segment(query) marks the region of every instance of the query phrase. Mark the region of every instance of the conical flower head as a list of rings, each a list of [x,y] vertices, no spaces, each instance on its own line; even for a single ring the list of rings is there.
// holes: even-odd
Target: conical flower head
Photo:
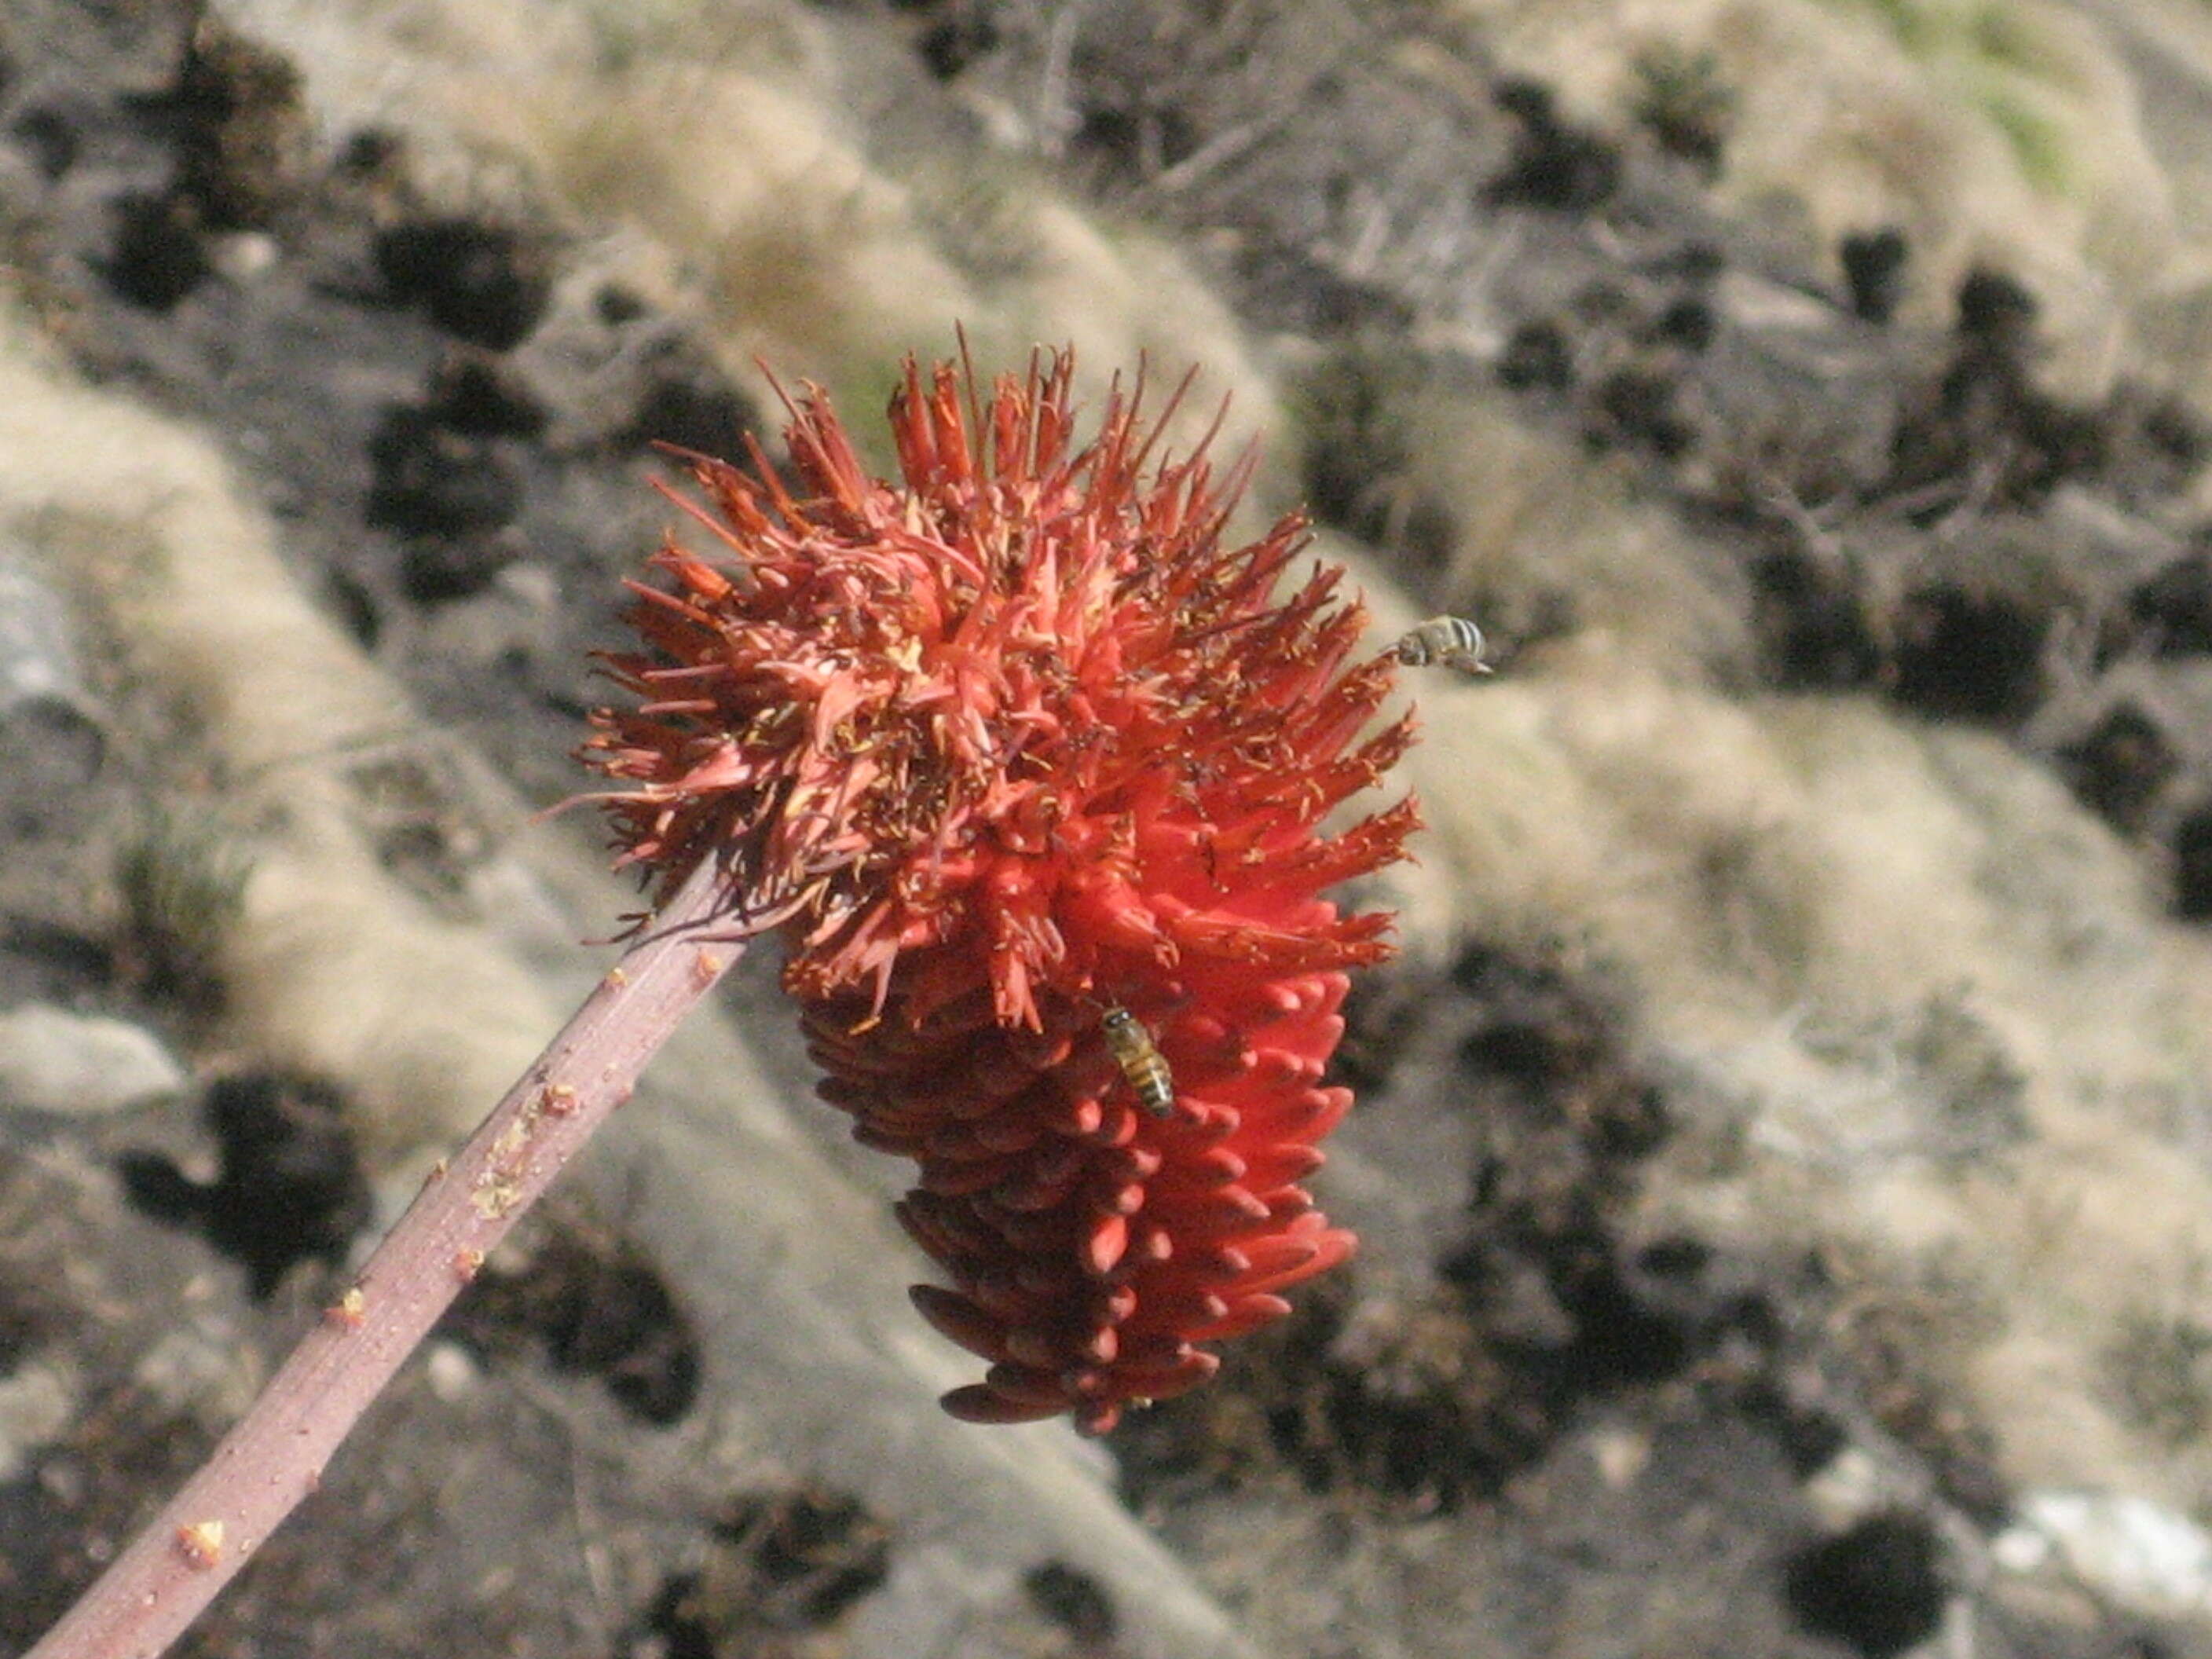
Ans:
[[[1354,1241],[1327,1224],[1302,1185],[1351,1097],[1320,1079],[1340,1034],[1346,969],[1387,956],[1387,915],[1343,915],[1322,890],[1397,857],[1417,818],[1410,799],[1331,835],[1320,827],[1333,808],[1382,777],[1410,741],[1407,723],[1370,731],[1395,672],[1389,657],[1355,660],[1364,616],[1326,566],[1277,597],[1304,538],[1295,518],[1249,544],[1223,545],[1242,471],[1218,481],[1205,451],[1155,465],[1139,396],[1109,395],[1091,441],[1075,442],[1068,358],[1058,356],[983,392],[960,369],[908,367],[890,411],[902,478],[870,478],[824,396],[807,388],[787,430],[796,491],[754,452],[750,470],[692,457],[699,501],[678,498],[720,544],[705,557],[668,542],[653,558],[665,586],[634,585],[640,649],[607,662],[635,704],[599,714],[585,757],[621,783],[605,800],[625,852],[672,890],[704,859],[720,861],[746,927],[778,929],[826,1097],[855,1118],[855,1137],[920,1165],[900,1218],[953,1282],[914,1292],[933,1325],[991,1364],[984,1381],[946,1396],[955,1415],[1000,1423],[1071,1413],[1090,1431],[1110,1427],[1126,1402],[1180,1393],[1217,1368],[1205,1345],[1280,1316],[1283,1289],[1346,1258]]]

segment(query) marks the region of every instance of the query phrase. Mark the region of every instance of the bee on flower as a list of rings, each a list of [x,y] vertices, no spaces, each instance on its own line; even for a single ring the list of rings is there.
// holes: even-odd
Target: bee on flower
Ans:
[[[1154,1117],[1165,1117],[1173,1112],[1176,1091],[1171,1069],[1146,1026],[1125,1007],[1109,1007],[1101,1018],[1101,1028],[1109,1049],[1140,1104]]]
[[[1306,538],[1297,517],[1243,544],[1227,534],[1246,466],[1217,476],[1204,446],[1165,459],[1138,390],[1108,393],[1088,441],[1078,441],[1070,358],[1060,353],[985,386],[959,368],[908,366],[890,410],[901,477],[871,477],[825,396],[804,388],[787,432],[795,486],[753,451],[749,468],[688,456],[696,495],[674,497],[714,544],[702,555],[668,541],[628,612],[639,645],[605,661],[629,704],[599,713],[584,757],[615,781],[604,800],[623,852],[666,893],[714,860],[742,928],[777,931],[824,1097],[853,1117],[855,1138],[917,1164],[898,1218],[951,1281],[913,1291],[921,1315],[988,1368],[944,1402],[959,1418],[1004,1424],[1070,1414],[1088,1432],[1109,1429],[1127,1404],[1181,1394],[1218,1369],[1210,1346],[1286,1314],[1283,1291],[1348,1258],[1353,1236],[1328,1223],[1304,1185],[1352,1096],[1324,1080],[1351,969],[1389,956],[1388,914],[1342,911],[1325,890],[1398,858],[1419,817],[1410,799],[1340,827],[1333,810],[1382,779],[1412,741],[1408,722],[1376,723],[1403,653],[1358,656],[1364,616],[1330,566],[1292,573]],[[1130,1007],[1172,1010],[1149,1027]]]

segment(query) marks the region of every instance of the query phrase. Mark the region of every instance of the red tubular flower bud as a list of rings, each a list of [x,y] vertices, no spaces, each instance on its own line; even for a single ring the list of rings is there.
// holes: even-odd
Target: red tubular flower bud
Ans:
[[[944,1403],[965,1420],[1018,1423],[1070,1413],[1086,1431],[1109,1429],[1126,1406],[1195,1387],[1218,1363],[1200,1346],[1280,1318],[1285,1289],[1346,1259],[1355,1242],[1325,1221],[1302,1186],[1351,1096],[1319,1082],[1340,1034],[1346,969],[1386,957],[1387,915],[1343,915],[1322,890],[1399,857],[1419,818],[1409,799],[1330,835],[1321,820],[1389,769],[1411,741],[1406,721],[1367,735],[1394,678],[1390,656],[1354,662],[1364,617],[1326,565],[1274,597],[1304,538],[1295,517],[1246,545],[1223,544],[1243,467],[1218,479],[1205,450],[1154,464],[1157,430],[1116,388],[1088,446],[1074,443],[1069,360],[1055,355],[986,390],[954,366],[908,369],[890,409],[902,480],[870,478],[824,396],[805,387],[787,434],[801,492],[794,495],[755,449],[749,469],[687,456],[699,498],[673,497],[717,544],[703,555],[665,544],[628,612],[641,646],[605,661],[631,706],[599,712],[583,757],[615,781],[603,799],[623,850],[666,895],[707,859],[725,872],[737,927],[778,932],[825,1098],[854,1117],[856,1137],[919,1164],[899,1218],[954,1285],[915,1289],[921,1315],[990,1370]]]

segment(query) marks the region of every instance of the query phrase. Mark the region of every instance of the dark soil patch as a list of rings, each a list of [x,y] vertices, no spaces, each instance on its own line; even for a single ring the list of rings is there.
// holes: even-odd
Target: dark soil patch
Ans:
[[[208,1090],[203,1115],[217,1143],[220,1171],[212,1182],[194,1182],[165,1153],[127,1152],[118,1163],[125,1189],[140,1210],[158,1220],[199,1231],[222,1255],[246,1267],[250,1295],[264,1301],[295,1264],[313,1259],[335,1268],[369,1217],[372,1200],[350,1128],[349,1103],[337,1087],[318,1079],[259,1073],[219,1078]]]
[[[888,1574],[891,1540],[890,1530],[853,1496],[802,1487],[785,1492],[750,1493],[732,1500],[713,1527],[708,1561],[700,1571],[672,1576],[655,1599],[641,1639],[628,1650],[632,1654],[662,1653],[672,1659],[721,1659],[728,1654],[796,1656],[816,1650],[804,1638],[834,1624],[848,1607],[882,1583]]]
[[[1872,1516],[1838,1535],[1807,1547],[1793,1556],[1785,1575],[1790,1609],[1808,1631],[1843,1642],[1867,1659],[1889,1659],[1932,1637],[1938,1629],[1948,1591],[1939,1570],[1942,1547],[1924,1519],[1893,1514]]]
[[[1518,123],[1519,131],[1505,167],[1485,187],[1489,200],[1502,205],[1522,205],[1573,213],[1589,211],[1602,204],[1618,188],[1622,170],[1619,148],[1601,137],[1560,120],[1548,88],[1530,81],[1513,80],[1499,83],[1494,94],[1498,106]]]
[[[696,1334],[660,1273],[636,1246],[553,1200],[530,1216],[479,1273],[441,1322],[439,1329],[492,1360],[514,1358],[519,1349],[535,1349],[565,1372],[599,1380],[623,1410],[643,1423],[664,1428],[684,1419],[697,1398],[702,1367]]]
[[[2153,802],[2179,767],[2179,757],[2161,721],[2136,701],[2124,699],[2113,703],[2094,726],[2081,736],[2057,750],[2055,759],[2079,799],[2124,832],[2141,828]]]

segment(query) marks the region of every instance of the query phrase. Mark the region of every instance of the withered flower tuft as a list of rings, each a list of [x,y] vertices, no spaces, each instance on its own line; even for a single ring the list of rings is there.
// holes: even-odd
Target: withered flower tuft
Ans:
[[[1116,386],[1087,446],[1074,441],[1069,357],[1059,354],[983,391],[963,368],[908,365],[890,410],[902,480],[869,477],[824,395],[805,387],[787,431],[795,487],[753,449],[750,469],[686,456],[700,498],[675,497],[720,545],[704,557],[668,541],[653,558],[667,586],[633,584],[640,649],[606,661],[636,706],[599,713],[584,757],[618,783],[605,798],[623,853],[670,892],[705,859],[721,862],[742,927],[779,931],[826,1099],[852,1115],[861,1142],[914,1158],[921,1171],[899,1218],[954,1283],[913,1291],[931,1324],[991,1364],[985,1380],[945,1396],[955,1416],[1000,1424],[1069,1413],[1089,1432],[1109,1429],[1126,1404],[1186,1391],[1218,1366],[1204,1346],[1283,1316],[1282,1290],[1346,1258],[1355,1241],[1326,1222],[1303,1186],[1351,1094],[1321,1079],[1340,1033],[1346,968],[1386,957],[1387,914],[1343,915],[1321,892],[1398,857],[1418,818],[1410,799],[1328,836],[1323,817],[1384,774],[1411,740],[1406,721],[1370,732],[1396,669],[1389,654],[1356,660],[1364,615],[1327,565],[1275,596],[1304,536],[1295,516],[1245,546],[1222,544],[1245,467],[1217,480],[1206,453],[1154,462],[1158,429]]]

